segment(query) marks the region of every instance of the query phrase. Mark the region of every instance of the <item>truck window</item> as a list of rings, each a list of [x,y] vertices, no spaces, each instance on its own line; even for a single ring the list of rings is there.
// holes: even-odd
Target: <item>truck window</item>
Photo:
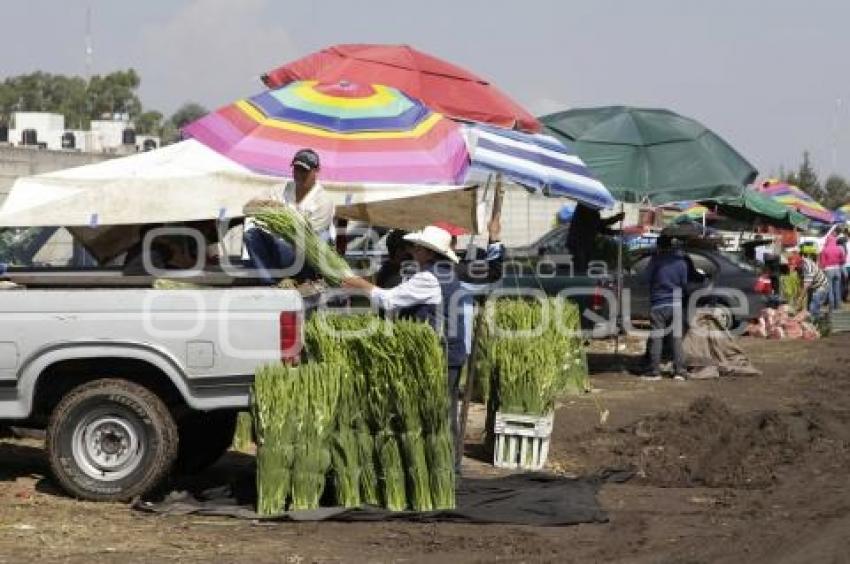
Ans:
[[[80,258],[81,249],[75,247],[70,233],[65,228],[45,227],[33,227],[20,229],[8,229],[0,233],[0,261],[12,266],[33,267],[66,266],[72,264],[75,260]]]
[[[557,231],[551,236],[542,241],[540,246],[541,254],[563,254],[567,253],[567,242],[568,228]]]

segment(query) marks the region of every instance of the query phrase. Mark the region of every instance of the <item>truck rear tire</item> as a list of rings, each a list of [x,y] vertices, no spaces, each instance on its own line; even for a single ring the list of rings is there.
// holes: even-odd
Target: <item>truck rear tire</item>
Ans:
[[[179,450],[174,469],[177,474],[196,474],[211,466],[220,459],[232,444],[236,427],[238,412],[229,410],[215,410],[210,412],[194,411],[189,411],[178,418],[179,440]]]
[[[68,493],[78,498],[94,501],[126,501],[155,489],[170,471],[176,457],[178,448],[178,430],[171,413],[159,397],[143,386],[121,379],[100,379],[79,386],[66,395],[53,410],[47,429],[46,444],[50,465],[56,479]]]

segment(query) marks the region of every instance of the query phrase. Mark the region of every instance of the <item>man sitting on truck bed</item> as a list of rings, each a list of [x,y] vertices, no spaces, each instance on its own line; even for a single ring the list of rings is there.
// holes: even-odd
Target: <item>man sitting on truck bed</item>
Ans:
[[[334,205],[317,179],[320,169],[319,155],[312,149],[306,148],[298,151],[291,162],[294,182],[286,185],[281,194],[274,194],[283,203],[293,205],[305,218],[320,237],[329,243],[333,242],[335,236],[333,220],[334,216]],[[284,271],[298,263],[296,252],[288,242],[256,226],[246,225],[244,236],[244,244],[252,267],[257,270],[257,277],[267,284],[273,284],[283,277]],[[293,277],[310,279],[315,277],[313,271],[305,265],[298,273],[292,272]]]

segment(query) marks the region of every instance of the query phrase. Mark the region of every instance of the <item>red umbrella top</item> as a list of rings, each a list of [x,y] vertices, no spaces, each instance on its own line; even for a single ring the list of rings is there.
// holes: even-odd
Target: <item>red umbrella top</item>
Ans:
[[[297,80],[316,80],[328,83],[344,81],[382,84],[396,88],[422,101],[431,108],[456,119],[486,123],[531,132],[539,132],[541,127],[536,118],[509,97],[487,81],[457,66],[405,45],[353,44],[342,44],[332,46],[270,71],[263,76],[264,83],[271,88],[276,88]]]

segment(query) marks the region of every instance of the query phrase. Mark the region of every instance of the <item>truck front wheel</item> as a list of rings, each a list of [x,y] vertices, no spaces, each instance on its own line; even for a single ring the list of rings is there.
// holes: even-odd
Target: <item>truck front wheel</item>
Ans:
[[[162,400],[149,390],[137,384],[122,379],[100,379],[78,386],[62,399],[53,411],[48,425],[46,443],[51,468],[56,479],[67,492],[76,497],[94,501],[121,501],[128,500],[154,489],[170,471],[178,452],[178,432],[174,419]]]

